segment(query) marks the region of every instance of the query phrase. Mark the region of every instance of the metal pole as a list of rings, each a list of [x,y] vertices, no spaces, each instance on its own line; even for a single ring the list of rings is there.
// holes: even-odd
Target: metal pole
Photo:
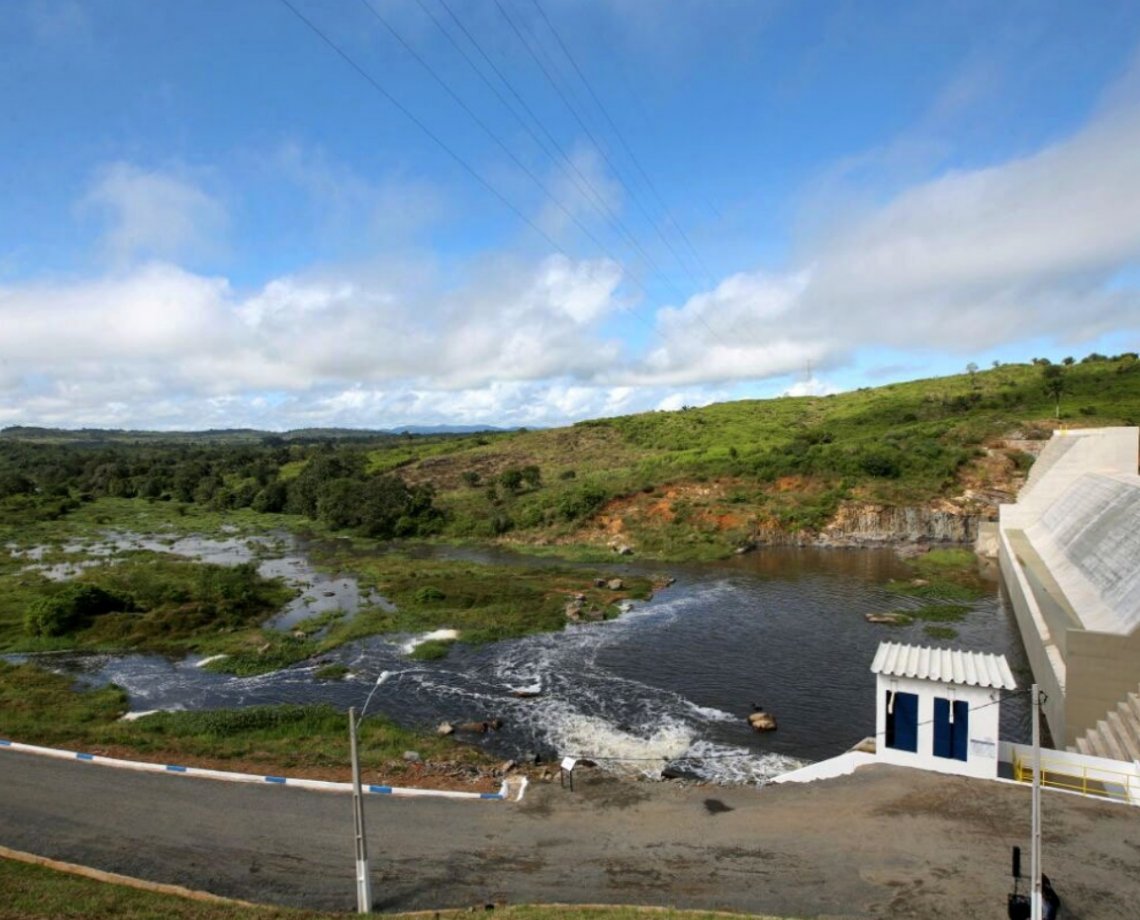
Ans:
[[[1033,755],[1031,865],[1031,887],[1030,892],[1031,920],[1042,920],[1041,852],[1040,801],[1040,780],[1041,774],[1040,751],[1040,696],[1039,687],[1035,682],[1032,686],[1032,733]]]
[[[371,883],[368,862],[363,803],[357,744],[357,725],[354,706],[349,709],[351,754],[353,787],[353,810],[354,814],[357,912],[361,914],[371,913],[372,905]]]

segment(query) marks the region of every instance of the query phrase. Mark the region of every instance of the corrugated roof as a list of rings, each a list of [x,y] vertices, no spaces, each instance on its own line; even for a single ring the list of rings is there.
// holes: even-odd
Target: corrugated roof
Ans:
[[[899,643],[881,642],[871,666],[872,673],[890,676],[925,679],[947,683],[1016,690],[1017,686],[1005,657],[995,654],[909,645]]]

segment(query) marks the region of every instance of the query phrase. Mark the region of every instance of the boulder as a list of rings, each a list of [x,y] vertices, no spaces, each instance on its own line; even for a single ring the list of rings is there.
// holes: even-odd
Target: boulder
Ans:
[[[594,587],[599,588],[604,588],[606,584],[606,579],[599,577],[593,580]]]
[[[898,612],[887,612],[883,613],[869,613],[865,614],[865,620],[870,623],[886,624],[891,625],[905,625],[913,622],[912,617],[904,613]]]
[[[418,752],[409,750],[403,753],[403,761],[410,763],[422,763],[422,757]]]
[[[774,716],[764,711],[756,711],[749,715],[748,720],[751,727],[758,732],[762,732],[773,731],[777,729],[777,723]]]
[[[470,732],[483,734],[489,730],[489,723],[485,721],[473,721],[471,722],[465,722],[461,723],[457,726],[457,730],[466,732]]]
[[[445,736],[453,734],[455,732],[455,728],[450,722],[444,721],[438,726],[436,731],[438,735]]]
[[[624,581],[620,578],[612,578],[606,584],[607,588],[612,591],[619,591],[624,589]]]
[[[624,545],[617,546],[615,550],[619,555],[627,556],[633,554],[633,548],[628,545]]]

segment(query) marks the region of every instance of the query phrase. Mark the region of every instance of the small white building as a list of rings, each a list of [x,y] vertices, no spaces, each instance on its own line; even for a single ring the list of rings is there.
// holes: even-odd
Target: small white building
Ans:
[[[876,759],[880,762],[990,779],[998,776],[998,737],[1001,694],[1018,689],[1005,656],[952,649],[938,649],[886,642],[880,644],[870,669],[877,675],[876,700]]]

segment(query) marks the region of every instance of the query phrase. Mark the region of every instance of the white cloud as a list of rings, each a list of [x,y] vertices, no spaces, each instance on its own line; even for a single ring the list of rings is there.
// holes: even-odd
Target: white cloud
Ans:
[[[106,222],[101,244],[116,263],[125,264],[140,258],[197,257],[216,253],[222,249],[228,220],[226,210],[219,201],[182,176],[159,170],[145,170],[125,162],[116,162],[102,168],[80,205],[81,213],[96,213]]]
[[[851,223],[805,255],[806,268],[782,275],[759,272],[731,277],[713,291],[692,298],[681,308],[660,311],[663,342],[646,357],[642,379],[681,382],[770,376],[838,362],[848,350],[870,345],[970,353],[1038,336],[1079,344],[1111,330],[1140,330],[1140,290],[1111,282],[1124,270],[1140,263],[1140,109],[1135,106],[1107,111],[1075,135],[1028,156],[984,169],[953,171],[910,188]]]

